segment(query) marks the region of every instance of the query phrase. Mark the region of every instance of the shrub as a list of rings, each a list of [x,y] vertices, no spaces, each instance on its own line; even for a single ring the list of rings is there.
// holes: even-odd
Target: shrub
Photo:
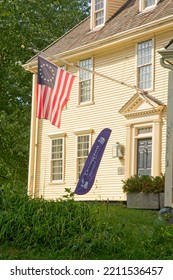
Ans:
[[[0,215],[0,243],[11,242],[14,246],[25,249],[28,248],[46,248],[54,250],[60,250],[74,245],[75,241],[79,239],[87,233],[94,230],[93,228],[98,218],[93,214],[89,205],[83,202],[77,202],[73,200],[73,195],[70,190],[66,190],[67,194],[67,200],[61,200],[53,201],[55,200],[32,199],[25,194],[21,193],[16,187],[16,190],[10,188],[5,188],[1,196]]]
[[[133,175],[135,176],[132,176],[126,180],[124,181],[123,179],[122,183],[123,181],[123,190],[125,193],[132,192],[141,192],[142,190],[142,186],[140,178],[138,175]]]
[[[153,176],[144,175],[142,176],[135,175],[133,176],[132,176],[126,180],[123,180],[123,191],[126,193],[133,193],[133,192],[137,193],[141,192],[148,193],[157,193],[164,192],[165,179],[165,175],[153,177]]]

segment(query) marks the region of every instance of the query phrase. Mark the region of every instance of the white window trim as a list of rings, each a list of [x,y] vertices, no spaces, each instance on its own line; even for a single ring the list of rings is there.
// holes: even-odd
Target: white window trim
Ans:
[[[139,122],[134,120],[134,122],[127,125],[126,147],[126,156],[125,160],[126,164],[125,165],[126,167],[125,178],[129,178],[131,176],[135,175],[137,170],[137,140],[140,139],[150,137],[152,138],[152,161],[151,172],[151,176],[159,176],[161,173],[161,148],[162,144],[161,137],[162,130],[161,128],[162,120],[159,114],[159,116],[151,118],[151,117],[147,120]],[[141,128],[145,128],[143,127],[152,127],[152,132],[137,135],[137,129]]]
[[[78,136],[82,136],[89,135],[89,152],[90,152],[92,144],[92,133],[95,131],[91,128],[85,128],[81,129],[76,129],[74,132],[75,136],[76,134],[76,139],[75,143],[76,141],[75,156],[75,176],[74,180],[75,184],[76,184],[78,180],[77,167],[77,158],[78,146],[77,148],[78,142]]]
[[[155,4],[152,5],[148,7],[145,7],[145,0],[139,0],[139,11],[142,12],[146,12],[150,11],[150,10],[155,8],[157,5],[159,1],[160,0],[155,0]]]
[[[57,132],[59,133],[50,133],[49,132],[48,137],[52,139],[57,138],[61,138],[66,136],[66,133],[62,131]]]
[[[48,134],[48,136],[50,139],[50,164],[49,171],[50,169],[49,174],[49,185],[55,185],[64,184],[65,182],[65,139],[66,133],[62,131],[58,132],[60,133],[54,133]],[[63,155],[62,160],[63,158],[63,167],[62,176],[62,180],[52,180],[52,140],[56,140],[54,139],[62,139],[63,143]]]
[[[140,41],[136,44],[135,49],[135,74],[136,72],[135,79],[135,83],[138,88],[138,44],[139,44],[146,41],[152,40],[152,63],[151,61],[152,67],[152,77],[151,88],[148,88],[144,89],[145,91],[152,92],[154,89],[155,85],[154,85],[155,69],[155,63],[154,54],[155,46],[155,42],[153,38],[150,38],[146,39],[142,40],[144,41]]]
[[[94,16],[93,14],[94,18],[94,27],[97,28],[104,25],[105,21],[105,7],[101,8],[103,9],[97,10],[94,9]],[[99,24],[96,24],[96,17],[98,13],[101,13],[99,12],[103,12],[103,23]],[[103,5],[105,6],[105,1],[103,1]]]
[[[91,128],[83,128],[79,129],[74,130],[73,134],[74,133],[76,135],[78,135],[91,134],[95,131]]]
[[[95,74],[91,73],[91,97],[89,101],[80,102],[80,68],[78,71],[78,90],[77,101],[77,105],[78,107],[90,105],[94,104],[93,87],[94,79],[94,75]],[[93,57],[90,57],[82,59],[78,62],[78,66],[80,66],[80,61],[85,60],[91,59],[91,71],[93,71],[94,60]]]
[[[105,25],[106,19],[106,10],[107,0],[106,1],[104,0],[104,9],[103,7],[104,12],[104,16],[103,23],[99,25],[96,26],[96,16],[95,16],[98,11],[96,13],[95,8],[95,1],[91,1],[91,18],[90,29],[93,30],[98,30]]]

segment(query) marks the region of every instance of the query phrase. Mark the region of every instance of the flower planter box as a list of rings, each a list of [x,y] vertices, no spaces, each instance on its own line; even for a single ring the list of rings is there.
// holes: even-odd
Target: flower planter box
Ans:
[[[127,208],[145,209],[160,209],[164,207],[164,193],[145,193],[142,192],[138,193],[127,193]]]

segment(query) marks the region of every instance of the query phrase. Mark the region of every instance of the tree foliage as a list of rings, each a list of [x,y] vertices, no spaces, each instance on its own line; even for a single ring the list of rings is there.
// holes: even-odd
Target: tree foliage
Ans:
[[[29,137],[30,119],[31,101],[32,75],[24,70],[21,65],[25,63],[32,55],[28,48],[35,48],[41,50],[51,43],[70,29],[76,24],[88,15],[89,9],[88,0],[38,0],[0,0],[0,90],[0,176],[13,180],[26,181],[27,177],[27,172],[29,145]]]

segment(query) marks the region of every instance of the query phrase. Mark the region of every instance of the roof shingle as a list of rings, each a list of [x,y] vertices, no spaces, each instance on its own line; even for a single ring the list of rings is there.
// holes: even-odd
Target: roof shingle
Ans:
[[[98,41],[103,40],[110,37],[115,35],[138,27],[152,22],[169,16],[173,16],[173,0],[160,0],[156,8],[150,10],[150,11],[142,13],[139,12],[139,0],[128,0],[123,7],[123,9],[121,8],[112,16],[100,30],[90,30],[90,16],[84,20],[45,49],[42,51],[46,54],[53,55],[58,54],[76,49]]]

